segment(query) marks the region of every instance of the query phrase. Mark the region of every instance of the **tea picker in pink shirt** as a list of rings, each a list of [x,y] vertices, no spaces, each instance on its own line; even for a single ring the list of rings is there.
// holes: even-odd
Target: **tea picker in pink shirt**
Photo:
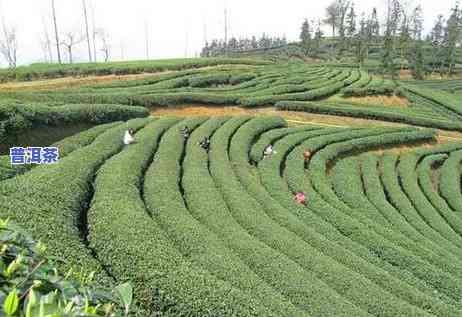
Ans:
[[[302,192],[298,192],[295,196],[294,198],[297,203],[304,204],[306,203],[306,198],[304,193]]]

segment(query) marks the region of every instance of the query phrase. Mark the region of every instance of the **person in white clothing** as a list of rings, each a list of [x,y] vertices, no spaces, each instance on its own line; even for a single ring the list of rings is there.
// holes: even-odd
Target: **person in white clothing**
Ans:
[[[271,144],[269,145],[265,148],[263,155],[264,153],[264,158],[271,156],[271,155],[277,153],[273,150],[273,146]]]
[[[128,129],[125,133],[123,140],[123,143],[126,145],[128,145],[134,142],[134,135],[133,137],[134,132],[133,129]]]

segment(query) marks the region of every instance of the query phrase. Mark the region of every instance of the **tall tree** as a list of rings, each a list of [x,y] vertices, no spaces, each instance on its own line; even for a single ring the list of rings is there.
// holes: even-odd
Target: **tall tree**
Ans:
[[[382,58],[383,70],[385,75],[387,75],[393,79],[395,79],[397,75],[397,67],[395,63],[396,53],[396,43],[397,35],[399,27],[399,23],[403,13],[402,6],[400,0],[388,0],[387,14],[386,27],[384,42],[384,52]]]
[[[422,8],[419,4],[412,12],[410,25],[411,31],[411,36],[413,40],[413,46],[411,50],[410,59],[410,65],[412,76],[416,79],[420,80],[424,79],[425,73],[425,62],[424,57],[422,36],[423,28],[423,17]]]
[[[361,18],[359,25],[359,29],[357,33],[353,35],[353,40],[352,42],[354,46],[355,56],[360,68],[362,68],[365,59],[367,54],[368,48],[368,32],[366,19],[364,13],[362,13]]]
[[[309,21],[308,23],[308,19],[305,19],[302,25],[300,36],[301,43],[305,51],[305,54],[308,54],[310,47],[312,36]]]
[[[47,24],[45,20],[44,16],[42,16],[43,31],[43,35],[42,44],[47,56],[46,60],[51,63],[53,62],[52,46],[50,36],[48,30]]]
[[[17,33],[17,29],[13,26],[8,26],[2,8],[0,8],[0,16],[2,27],[3,39],[0,39],[0,52],[1,54],[7,62],[10,68],[15,68],[17,65],[17,52],[18,48]]]
[[[318,18],[318,20],[316,28],[314,35],[313,46],[313,50],[315,54],[318,54],[321,47],[321,45],[323,34],[321,27],[321,22]]]
[[[376,8],[373,8],[370,20],[370,24],[371,32],[372,37],[375,37],[376,41],[378,41],[380,34],[380,24],[378,18],[378,13]]]
[[[456,6],[452,9],[452,13],[447,21],[444,31],[443,47],[443,51],[444,63],[446,67],[446,71],[449,76],[452,76],[453,70],[455,66],[456,45],[460,37],[461,21],[461,11],[457,3]]]
[[[55,0],[51,0],[52,11],[53,21],[55,33],[55,37],[57,53],[58,61],[61,65],[62,62],[60,48],[60,44],[58,32],[58,26],[56,14],[55,4]]]
[[[64,39],[65,40],[62,40],[60,44],[66,48],[68,56],[68,61],[71,65],[74,61],[73,56],[73,51],[75,46],[83,41],[85,37],[77,34],[77,33],[70,31],[65,34]]]
[[[338,24],[339,11],[338,4],[337,0],[334,0],[334,1],[330,3],[326,9],[326,15],[324,20],[322,21],[326,24],[331,26],[332,30],[332,37],[334,38],[336,33],[335,32],[336,28]]]
[[[238,41],[235,37],[231,37],[231,38],[228,43],[228,49],[232,51],[236,51],[238,48]]]
[[[340,41],[340,48],[339,52],[342,53],[346,48],[346,19],[348,11],[350,7],[350,1],[344,0],[337,0],[338,14],[338,25]]]
[[[351,43],[356,33],[356,13],[354,8],[354,4],[352,4],[349,10],[349,12],[346,18],[346,35],[348,39],[348,46],[351,46]]]
[[[400,0],[389,0],[388,2],[388,6],[386,28],[387,28],[386,32],[389,32],[393,39],[396,39],[396,37],[399,27],[399,23],[401,18],[404,11],[401,4]]]
[[[393,39],[391,35],[387,33],[385,36],[384,42],[384,46],[382,58],[382,72],[384,77],[388,76],[392,78],[393,79],[395,79],[397,74],[396,72],[395,57],[393,46]]]
[[[400,30],[399,39],[399,49],[401,61],[401,70],[403,70],[405,66],[404,62],[407,57],[409,53],[409,48],[411,40],[411,33],[409,23],[409,19],[407,15],[403,13]]]
[[[82,0],[83,9],[85,26],[86,36],[88,52],[89,63],[90,62],[92,61],[92,57],[90,41],[89,28],[87,11],[86,0]]]
[[[442,60],[442,49],[444,37],[444,25],[445,21],[444,20],[443,15],[438,15],[438,16],[432,29],[430,34],[431,50],[431,70],[433,74],[437,69],[441,69],[442,65],[443,65]]]
[[[382,59],[382,70],[384,77],[388,76],[394,79],[397,75],[396,71],[395,58],[395,40],[398,27],[398,24],[401,13],[401,8],[399,0],[388,0],[387,12],[386,29],[384,37],[384,43]]]
[[[3,19],[2,25],[4,38],[0,42],[0,52],[4,58],[7,62],[10,68],[16,68],[17,64],[17,54],[18,48],[17,35],[17,31],[15,27],[8,27]]]
[[[97,29],[95,17],[95,11],[93,6],[93,2],[90,2],[90,6],[92,25],[92,36],[93,54],[93,62],[97,63],[97,52],[96,48],[97,34]]]
[[[100,39],[101,43],[101,49],[100,49],[103,54],[105,63],[106,62],[108,62],[110,57],[110,47],[111,49],[109,42],[109,35],[105,29],[100,28],[97,33]]]
[[[412,13],[411,18],[411,33],[413,40],[422,40],[423,28],[423,10],[421,5],[417,5],[419,6],[415,7]]]

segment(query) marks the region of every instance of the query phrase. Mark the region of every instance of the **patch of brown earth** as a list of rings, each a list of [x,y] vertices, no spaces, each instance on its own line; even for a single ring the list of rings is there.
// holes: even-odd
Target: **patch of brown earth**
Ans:
[[[184,105],[180,106],[161,108],[155,108],[151,111],[151,115],[154,116],[208,116],[212,117],[217,116],[244,115],[256,115],[256,111],[239,107],[232,106],[222,107],[217,107],[202,105]]]
[[[390,96],[382,95],[377,96],[373,96],[355,97],[342,98],[346,101],[349,101],[355,104],[363,105],[368,106],[374,105],[390,107],[406,107],[410,105],[410,103],[408,99],[404,97],[394,95]]]
[[[235,106],[214,106],[190,104],[173,107],[157,108],[152,109],[151,114],[153,116],[222,116],[245,115],[250,115],[255,116],[259,115],[276,116],[281,116],[288,122],[289,126],[297,126],[307,124],[311,124],[330,127],[404,127],[409,125],[398,123],[383,121],[340,116],[287,111],[278,111],[273,107],[251,108],[243,108]],[[438,130],[437,142],[438,144],[454,142],[462,142],[462,132]]]

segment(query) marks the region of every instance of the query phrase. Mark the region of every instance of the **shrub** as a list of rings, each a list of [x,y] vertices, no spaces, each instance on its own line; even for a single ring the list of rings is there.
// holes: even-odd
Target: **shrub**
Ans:
[[[106,285],[113,282],[101,265],[93,256],[91,251],[85,243],[86,227],[86,210],[91,196],[93,175],[104,161],[121,150],[123,134],[126,128],[141,129],[150,119],[134,119],[110,129],[98,136],[92,144],[75,151],[55,164],[36,167],[30,172],[8,180],[0,182],[0,210],[3,217],[8,217],[28,230],[28,232],[48,245],[47,254],[59,258],[59,268],[65,271],[73,267],[81,266],[90,271],[95,271],[97,279]]]
[[[88,275],[77,272],[70,272],[64,276],[53,264],[53,260],[43,255],[46,248],[42,243],[36,243],[26,234],[5,220],[0,220],[0,244],[2,248],[0,255],[1,263],[0,306],[5,316],[43,316],[47,315],[76,317],[81,316],[127,316],[130,311],[131,297],[129,295],[131,286],[128,284],[120,285],[113,290],[103,289],[94,284],[92,280],[92,274]],[[124,292],[120,297],[117,290]],[[122,297],[127,299],[122,302]]]
[[[114,105],[92,105],[88,104],[74,105],[68,105],[51,107],[43,104],[25,104],[18,102],[11,103],[4,103],[0,104],[0,141],[6,142],[6,138],[14,135],[20,133],[26,129],[42,126],[60,126],[68,124],[88,123],[93,124],[98,124],[116,121],[127,120],[131,118],[147,117],[149,113],[145,108],[137,107]]]
[[[315,152],[316,146],[312,142],[318,138],[321,145],[321,139],[330,140],[351,138],[354,134],[349,135],[344,131],[337,129],[321,129],[310,132],[298,133],[289,135],[275,144],[276,154],[269,159],[262,160],[258,167],[262,183],[272,196],[257,194],[257,186],[248,187],[252,194],[264,205],[267,212],[274,209],[270,207],[273,199],[278,200],[286,209],[286,213],[281,210],[271,211],[272,216],[303,238],[312,244],[316,245],[332,258],[354,270],[358,269],[361,273],[391,292],[402,295],[401,287],[408,288],[409,279],[406,270],[399,271],[392,265],[388,265],[383,261],[379,260],[360,244],[354,243],[338,232],[338,227],[330,226],[324,222],[312,212],[307,212],[305,208],[294,202],[284,181],[280,176],[282,172],[279,167],[284,168],[284,177],[291,183],[297,178],[304,178],[304,162],[302,154],[307,147]],[[429,298],[433,296],[431,290],[425,295],[411,287],[403,293]],[[442,312],[446,309],[445,305],[437,300],[432,300],[434,307]],[[308,193],[308,206],[312,206],[316,198],[312,193]],[[312,233],[305,226],[311,227],[323,235],[324,239]],[[334,245],[330,246],[326,238],[331,241],[335,241],[343,246],[339,249]],[[304,224],[296,223],[305,218]],[[301,188],[294,188],[293,191],[304,190]],[[356,131],[357,136],[363,131]],[[243,166],[242,162],[235,166]],[[387,274],[396,275],[394,277]],[[414,302],[410,298],[406,299]],[[455,314],[454,309],[451,314]],[[423,302],[428,303],[425,299]]]
[[[130,279],[135,285],[136,297],[148,315],[157,313],[172,316],[182,315],[187,316],[225,316],[229,315],[250,316],[267,315],[264,308],[225,281],[218,279],[207,270],[200,267],[181,254],[160,225],[155,219],[150,218],[143,201],[140,181],[154,154],[154,161],[158,162],[160,154],[163,162],[169,163],[169,156],[163,150],[176,151],[175,147],[163,149],[161,138],[166,132],[165,141],[169,135],[182,139],[179,129],[186,125],[193,129],[202,122],[204,118],[193,119],[180,122],[176,119],[159,119],[145,128],[136,137],[137,143],[131,145],[124,151],[112,158],[103,165],[96,178],[95,196],[89,213],[90,235],[90,244],[114,275],[121,279]],[[151,192],[147,186],[145,198],[150,198]],[[145,177],[151,179],[151,170]],[[114,261],[114,254],[118,254],[118,258]],[[163,170],[171,174],[172,170]],[[157,209],[152,212],[163,212]],[[155,153],[158,148],[161,153]]]
[[[440,119],[433,114],[432,116],[418,113],[412,111],[401,109],[394,109],[382,107],[369,107],[341,104],[318,102],[281,101],[276,104],[277,110],[295,111],[308,112],[332,115],[349,116],[377,120],[382,120],[410,124],[420,126],[450,130],[462,131],[462,125],[457,122],[453,122],[446,119]]]

